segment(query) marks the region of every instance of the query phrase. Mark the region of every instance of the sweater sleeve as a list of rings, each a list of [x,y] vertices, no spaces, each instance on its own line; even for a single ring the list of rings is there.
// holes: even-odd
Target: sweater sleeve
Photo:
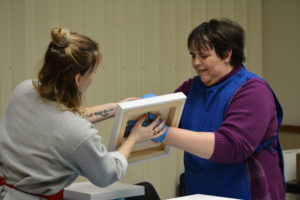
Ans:
[[[266,133],[270,126],[275,130],[277,126],[276,113],[276,109],[271,89],[269,87],[266,83],[258,79],[251,79],[242,86],[235,95],[232,100],[225,115],[224,121],[219,129],[215,133],[215,148],[211,160],[213,161],[227,163],[234,163],[246,160],[255,150],[258,145],[267,137]],[[275,134],[275,131],[271,134]]]
[[[76,149],[73,153],[72,158],[77,170],[79,174],[87,178],[94,184],[101,187],[105,187],[121,179],[125,173],[128,166],[127,159],[123,155],[116,151],[112,152],[108,152],[105,146],[101,143],[101,139],[99,135],[93,134],[86,138]]]
[[[191,78],[189,79],[182,83],[183,84],[179,86],[174,92],[182,92],[187,96],[189,92],[189,90],[193,82],[194,78]]]

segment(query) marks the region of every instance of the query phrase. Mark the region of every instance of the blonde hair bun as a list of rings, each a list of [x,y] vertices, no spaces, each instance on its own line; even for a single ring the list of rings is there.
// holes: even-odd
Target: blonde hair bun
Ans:
[[[66,28],[59,28],[55,27],[57,28],[52,28],[51,30],[51,34],[52,42],[56,45],[60,47],[65,47],[69,45],[71,39],[71,35],[69,30]]]

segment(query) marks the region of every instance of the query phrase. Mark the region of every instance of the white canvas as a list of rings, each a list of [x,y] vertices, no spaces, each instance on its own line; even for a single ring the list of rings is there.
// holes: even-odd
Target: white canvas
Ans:
[[[136,121],[140,116],[148,112],[155,114],[160,114],[161,119],[166,120],[166,125],[174,127],[178,127],[186,97],[182,92],[167,94],[138,100],[119,103],[116,109],[115,119],[114,119],[111,136],[108,148],[109,151],[115,151],[124,140],[123,136],[125,131],[126,126],[128,121],[132,120]],[[134,148],[129,159],[129,163],[134,163],[144,161],[151,159],[156,159],[169,154],[170,152],[170,147],[164,144],[156,143],[150,141],[148,142],[138,143]]]

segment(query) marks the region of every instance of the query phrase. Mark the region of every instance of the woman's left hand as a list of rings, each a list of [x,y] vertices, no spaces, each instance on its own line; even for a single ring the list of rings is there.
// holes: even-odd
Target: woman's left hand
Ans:
[[[118,102],[118,103],[130,101],[141,99],[140,97],[128,97],[126,98],[125,98]]]

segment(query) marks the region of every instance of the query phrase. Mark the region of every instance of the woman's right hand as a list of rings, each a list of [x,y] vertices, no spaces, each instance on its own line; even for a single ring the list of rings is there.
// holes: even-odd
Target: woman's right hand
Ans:
[[[150,124],[147,126],[143,126],[142,124],[146,119],[146,115],[143,115],[135,124],[133,128],[132,128],[128,137],[123,144],[119,147],[118,151],[128,159],[129,156],[135,144],[135,143],[148,140],[155,138],[157,138],[163,135],[166,129],[162,127],[165,125],[165,121],[162,121],[158,126],[159,120],[159,116],[157,116],[155,120]]]
[[[162,135],[163,134],[165,129],[162,129],[165,123],[165,121],[163,121],[158,125],[160,117],[161,116],[157,116],[155,120],[150,124],[147,126],[143,126],[142,124],[146,119],[146,115],[141,116],[134,126],[131,131],[128,139],[131,137],[132,138],[137,142],[139,142],[149,140],[155,137],[156,138]]]

